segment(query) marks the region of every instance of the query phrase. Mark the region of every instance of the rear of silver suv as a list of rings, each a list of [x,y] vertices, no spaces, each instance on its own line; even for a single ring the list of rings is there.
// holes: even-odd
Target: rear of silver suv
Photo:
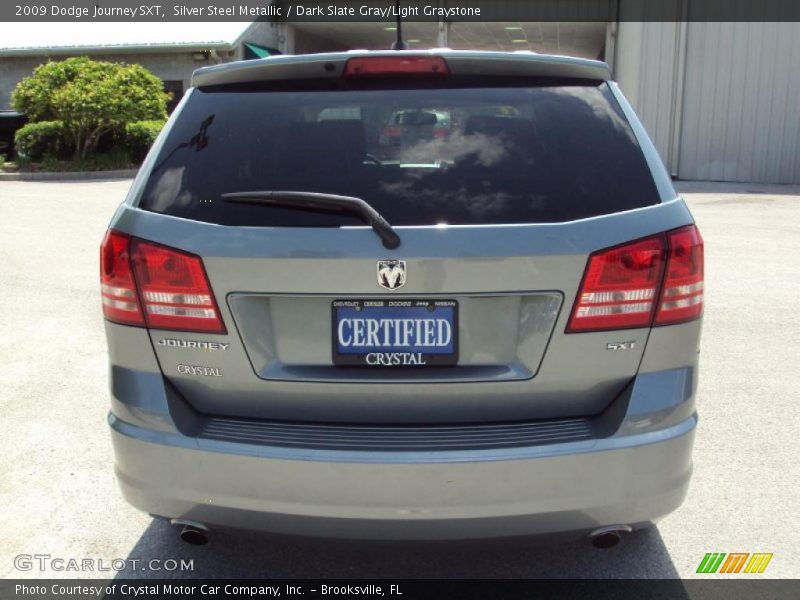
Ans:
[[[101,248],[102,293],[111,368],[111,425],[118,479],[128,502],[151,514],[208,528],[231,527],[327,536],[398,538],[467,538],[636,528],[648,525],[681,505],[690,477],[703,286],[703,245],[687,207],[677,196],[644,129],[601,62],[530,54],[439,51],[427,53],[371,52],[281,57],[201,69],[144,163]],[[391,125],[394,144],[381,143]]]

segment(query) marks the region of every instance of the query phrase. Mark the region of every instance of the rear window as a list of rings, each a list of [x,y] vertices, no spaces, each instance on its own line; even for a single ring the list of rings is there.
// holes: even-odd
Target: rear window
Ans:
[[[225,225],[293,227],[334,227],[361,223],[355,217],[228,203],[220,199],[223,193],[253,191],[308,191],[362,197],[394,225],[481,224],[559,222],[621,211],[659,203],[659,197],[648,167],[627,121],[605,83],[542,85],[542,80],[488,87],[447,83],[447,87],[384,89],[330,89],[330,82],[300,88],[195,90],[168,136],[143,191],[140,207],[154,212]]]

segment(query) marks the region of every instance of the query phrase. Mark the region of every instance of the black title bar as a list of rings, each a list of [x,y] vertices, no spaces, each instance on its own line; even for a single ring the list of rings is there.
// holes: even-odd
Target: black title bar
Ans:
[[[496,22],[641,21],[739,21],[800,21],[800,1],[796,0],[404,0],[399,3],[401,17],[408,21]],[[395,20],[398,13],[393,0],[84,0],[4,0],[0,5],[0,21],[15,22],[59,22],[96,21],[100,22],[223,21],[243,21],[266,20],[293,22],[314,21],[386,22]]]
[[[548,599],[569,600],[575,599],[594,600],[689,600],[696,597],[705,600],[731,600],[761,598],[773,600],[796,599],[800,594],[800,583],[796,580],[743,579],[729,580],[715,578],[696,580],[394,580],[261,580],[257,579],[227,580],[66,579],[56,580],[0,580],[0,597],[4,600],[167,600],[190,599],[217,600],[221,599],[272,600],[276,598],[288,600],[307,600],[351,598],[362,600],[419,600],[456,598],[460,600],[515,600]]]

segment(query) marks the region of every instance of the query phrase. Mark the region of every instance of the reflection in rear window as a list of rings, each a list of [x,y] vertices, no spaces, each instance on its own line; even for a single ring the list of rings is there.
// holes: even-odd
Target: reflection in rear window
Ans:
[[[395,225],[536,223],[567,221],[659,203],[658,193],[634,135],[606,84],[477,88],[253,91],[194,91],[167,138],[143,192],[140,207],[151,211],[225,225],[296,227],[331,227],[360,224],[354,217],[227,203],[220,199],[223,193],[267,190],[324,192],[363,198]]]

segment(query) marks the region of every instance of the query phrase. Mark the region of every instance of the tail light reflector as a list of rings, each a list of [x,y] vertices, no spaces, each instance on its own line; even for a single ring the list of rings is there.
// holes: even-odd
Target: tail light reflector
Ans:
[[[695,225],[668,232],[669,251],[661,296],[655,319],[655,326],[692,320],[701,316],[703,309],[704,271],[704,250],[702,236]]]
[[[343,71],[343,77],[347,78],[404,76],[445,77],[449,76],[449,68],[444,58],[439,56],[429,56],[409,55],[402,52],[395,56],[352,57],[348,60]]]
[[[112,231],[108,231],[103,240],[100,250],[100,268],[102,307],[105,318],[111,321],[126,324],[144,326],[145,322],[139,304],[130,261],[130,236]]]
[[[567,329],[568,333],[574,332],[632,328],[650,326],[663,274],[666,244],[663,234],[651,237],[596,252],[590,256]]]
[[[104,314],[107,319],[125,324],[144,325],[150,328],[212,333],[222,333],[226,332],[200,257],[194,255],[111,231],[107,235],[101,250],[101,268]],[[114,257],[113,265],[125,278],[106,276],[108,260],[106,255]],[[128,313],[120,313],[116,303],[126,299]],[[134,313],[139,319],[132,318]]]

